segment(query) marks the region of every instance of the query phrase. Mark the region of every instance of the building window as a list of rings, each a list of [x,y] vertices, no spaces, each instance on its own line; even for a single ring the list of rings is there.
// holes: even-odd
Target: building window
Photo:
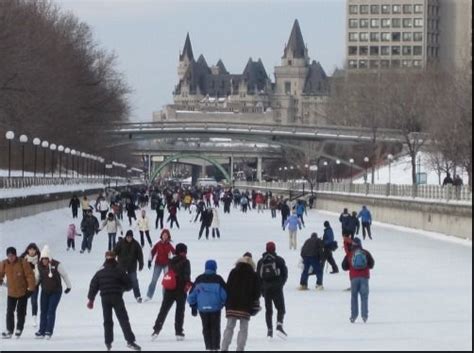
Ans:
[[[423,22],[424,24],[423,18],[416,18],[414,21],[414,27],[417,28],[422,28],[423,26]]]
[[[386,32],[382,33],[382,41],[386,42],[390,42],[391,40],[391,33],[389,32]]]
[[[409,18],[405,18],[407,19],[403,19],[403,27],[406,28],[412,28],[413,26],[413,19]]]
[[[411,56],[412,54],[412,47],[410,46],[403,46],[403,47],[402,51],[404,56]]]
[[[404,32],[403,35],[403,41],[411,41],[413,40],[413,36],[411,32]]]
[[[371,14],[379,14],[380,12],[380,5],[371,5]]]
[[[361,5],[360,8],[360,14],[369,14],[369,5]]]
[[[413,12],[413,6],[411,5],[403,5],[403,13],[406,14],[412,14]]]
[[[390,14],[391,6],[389,5],[382,5],[382,14]]]
[[[350,19],[349,22],[349,28],[358,28],[358,20],[356,19]]]
[[[368,47],[366,46],[363,46],[359,47],[359,55],[363,56],[367,56],[368,54]]]
[[[287,94],[291,94],[291,82],[285,82],[285,93]]]
[[[380,20],[378,19],[372,19],[371,22],[371,28],[379,28],[380,26]]]
[[[392,27],[395,28],[401,28],[401,19],[392,19]]]
[[[388,60],[381,60],[380,64],[381,68],[386,69],[388,69],[390,66],[390,61]]]
[[[358,6],[356,5],[350,5],[349,8],[349,13],[355,15],[353,14],[358,14]]]
[[[382,23],[382,28],[390,28],[391,24],[391,19],[382,19],[381,25]]]
[[[370,60],[370,68],[373,69],[378,69],[380,67],[380,63],[379,60]]]
[[[413,37],[414,41],[419,42],[423,41],[423,33],[421,32],[414,32]]]
[[[369,40],[369,33],[367,32],[361,32],[360,35],[360,41],[363,42],[368,42]]]
[[[367,19],[361,19],[360,22],[360,28],[368,28],[369,26],[369,20]]]
[[[354,42],[358,41],[358,33],[354,32],[350,32],[349,35],[349,40],[350,42]]]
[[[413,49],[413,55],[418,56],[422,56],[423,54],[423,47],[421,46],[414,46]]]
[[[401,33],[399,32],[393,32],[392,35],[392,41],[396,42],[400,42],[401,40]]]
[[[381,55],[384,56],[389,56],[390,54],[390,47],[388,46],[382,46],[381,49]]]
[[[380,52],[380,48],[377,46],[371,46],[370,49],[370,55],[373,56],[379,56]]]
[[[373,42],[379,42],[380,40],[380,33],[376,32],[372,32],[371,34],[370,32],[370,41]]]
[[[421,4],[417,4],[419,5],[415,5],[414,8],[414,13],[417,14],[422,14],[424,9],[424,6]]]
[[[366,69],[368,68],[368,64],[367,60],[359,60],[359,69]]]
[[[402,65],[404,68],[408,68],[412,66],[412,61],[410,60],[404,60],[402,61]]]
[[[352,69],[357,69],[357,61],[355,60],[350,60],[349,63],[349,68]]]
[[[391,65],[392,63],[392,68],[400,68],[401,64],[400,60],[392,60]]]
[[[348,53],[352,56],[357,55],[358,51],[358,47],[356,46],[350,46],[349,49]]]
[[[392,56],[400,56],[401,54],[401,47],[399,46],[392,46]]]
[[[393,5],[392,8],[392,13],[395,14],[401,14],[402,9],[401,6],[402,5]]]

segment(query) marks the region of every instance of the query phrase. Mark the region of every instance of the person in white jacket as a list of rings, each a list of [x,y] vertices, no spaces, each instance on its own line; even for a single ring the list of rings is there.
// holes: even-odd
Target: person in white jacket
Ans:
[[[107,214],[107,213],[109,210],[110,206],[109,204],[104,197],[102,197],[97,201],[96,205],[96,209],[101,215],[101,219],[102,221],[106,220]]]
[[[213,214],[213,218],[211,227],[212,229],[212,236],[215,240],[216,236],[220,239],[220,220],[219,211],[215,206],[212,210]]]
[[[109,213],[107,219],[103,222],[101,228],[98,230],[101,231],[106,227],[108,235],[109,240],[108,241],[108,250],[112,252],[116,245],[116,236],[118,232],[119,229],[121,233],[122,236],[123,234],[123,229],[121,224],[117,218],[114,214],[115,213]]]
[[[142,249],[144,247],[145,243],[144,235],[145,237],[145,234],[149,245],[151,249],[153,246],[150,236],[150,231],[149,220],[146,214],[146,210],[141,210],[141,215],[137,221],[137,223],[139,230]]]

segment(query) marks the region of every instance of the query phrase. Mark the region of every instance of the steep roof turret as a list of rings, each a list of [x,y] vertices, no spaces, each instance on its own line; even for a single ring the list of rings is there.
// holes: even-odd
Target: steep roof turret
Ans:
[[[286,58],[291,51],[293,58],[306,58],[306,48],[298,20],[295,20],[290,36],[289,40],[285,48],[284,53],[284,58]]]
[[[183,51],[180,56],[180,61],[182,61],[187,57],[190,62],[194,60],[193,50],[192,47],[190,37],[188,32],[187,35],[184,46]]]

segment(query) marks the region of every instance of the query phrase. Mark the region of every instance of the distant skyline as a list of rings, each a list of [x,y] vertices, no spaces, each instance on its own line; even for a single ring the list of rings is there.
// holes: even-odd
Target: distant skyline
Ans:
[[[230,73],[241,73],[250,57],[254,59],[261,58],[270,77],[274,80],[274,66],[280,65],[280,61],[294,21],[298,18],[311,60],[319,61],[329,76],[336,68],[343,65],[345,56],[345,0],[259,0],[255,1],[241,0],[210,0],[204,1],[180,0],[55,0],[64,11],[70,11],[91,27],[95,38],[101,47],[116,53],[118,57],[118,67],[133,90],[130,100],[132,108],[131,121],[151,121],[153,112],[172,102],[172,92],[178,81],[177,72],[178,56],[183,47],[186,35],[189,31],[195,57],[203,54],[210,66],[222,59]]]

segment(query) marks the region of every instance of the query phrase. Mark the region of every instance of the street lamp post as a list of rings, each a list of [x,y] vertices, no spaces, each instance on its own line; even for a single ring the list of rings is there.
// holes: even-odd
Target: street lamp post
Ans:
[[[44,150],[43,157],[43,176],[45,179],[46,175],[46,152],[49,146],[49,142],[47,141],[43,141],[41,145]]]
[[[36,177],[37,169],[37,151],[38,147],[41,143],[41,140],[39,138],[35,138],[33,139],[34,151],[34,177]]]
[[[73,179],[76,173],[76,178],[77,176],[77,163],[75,163],[75,158],[77,151],[73,149],[72,148],[71,152],[72,172],[71,170],[72,176]]]
[[[55,151],[57,150],[57,146],[55,144],[51,144],[50,146],[51,152],[52,150],[51,167],[51,173],[52,177],[54,177],[55,165]]]
[[[325,177],[326,183],[329,182],[328,171],[329,167],[328,169],[329,163],[326,161],[325,160],[323,164],[325,168]]]
[[[58,148],[59,165],[59,178],[61,178],[61,174],[62,160],[62,153],[63,153],[65,149],[63,145],[59,145]]]
[[[336,162],[336,180],[338,183],[341,179],[340,178],[340,168],[341,162],[342,161],[338,160]]]
[[[71,152],[71,149],[68,147],[66,147],[64,151],[64,152],[66,155],[66,178],[68,178],[69,161],[69,156]]]
[[[22,178],[24,178],[25,170],[25,146],[28,141],[28,137],[25,135],[21,135],[19,139],[21,144],[22,144]]]
[[[387,157],[389,162],[389,179],[388,190],[387,195],[390,196],[391,194],[392,174],[391,176],[391,165],[394,159],[394,158],[393,154],[389,154]]]
[[[15,135],[13,131],[8,131],[5,136],[8,141],[8,178],[11,178],[11,141],[14,139]]]
[[[365,167],[365,182],[368,183],[368,165],[370,161],[369,157],[365,157],[364,159]]]
[[[353,182],[353,166],[355,162],[356,161],[352,158],[349,160],[350,164],[350,170],[351,182],[350,182],[352,186]]]

